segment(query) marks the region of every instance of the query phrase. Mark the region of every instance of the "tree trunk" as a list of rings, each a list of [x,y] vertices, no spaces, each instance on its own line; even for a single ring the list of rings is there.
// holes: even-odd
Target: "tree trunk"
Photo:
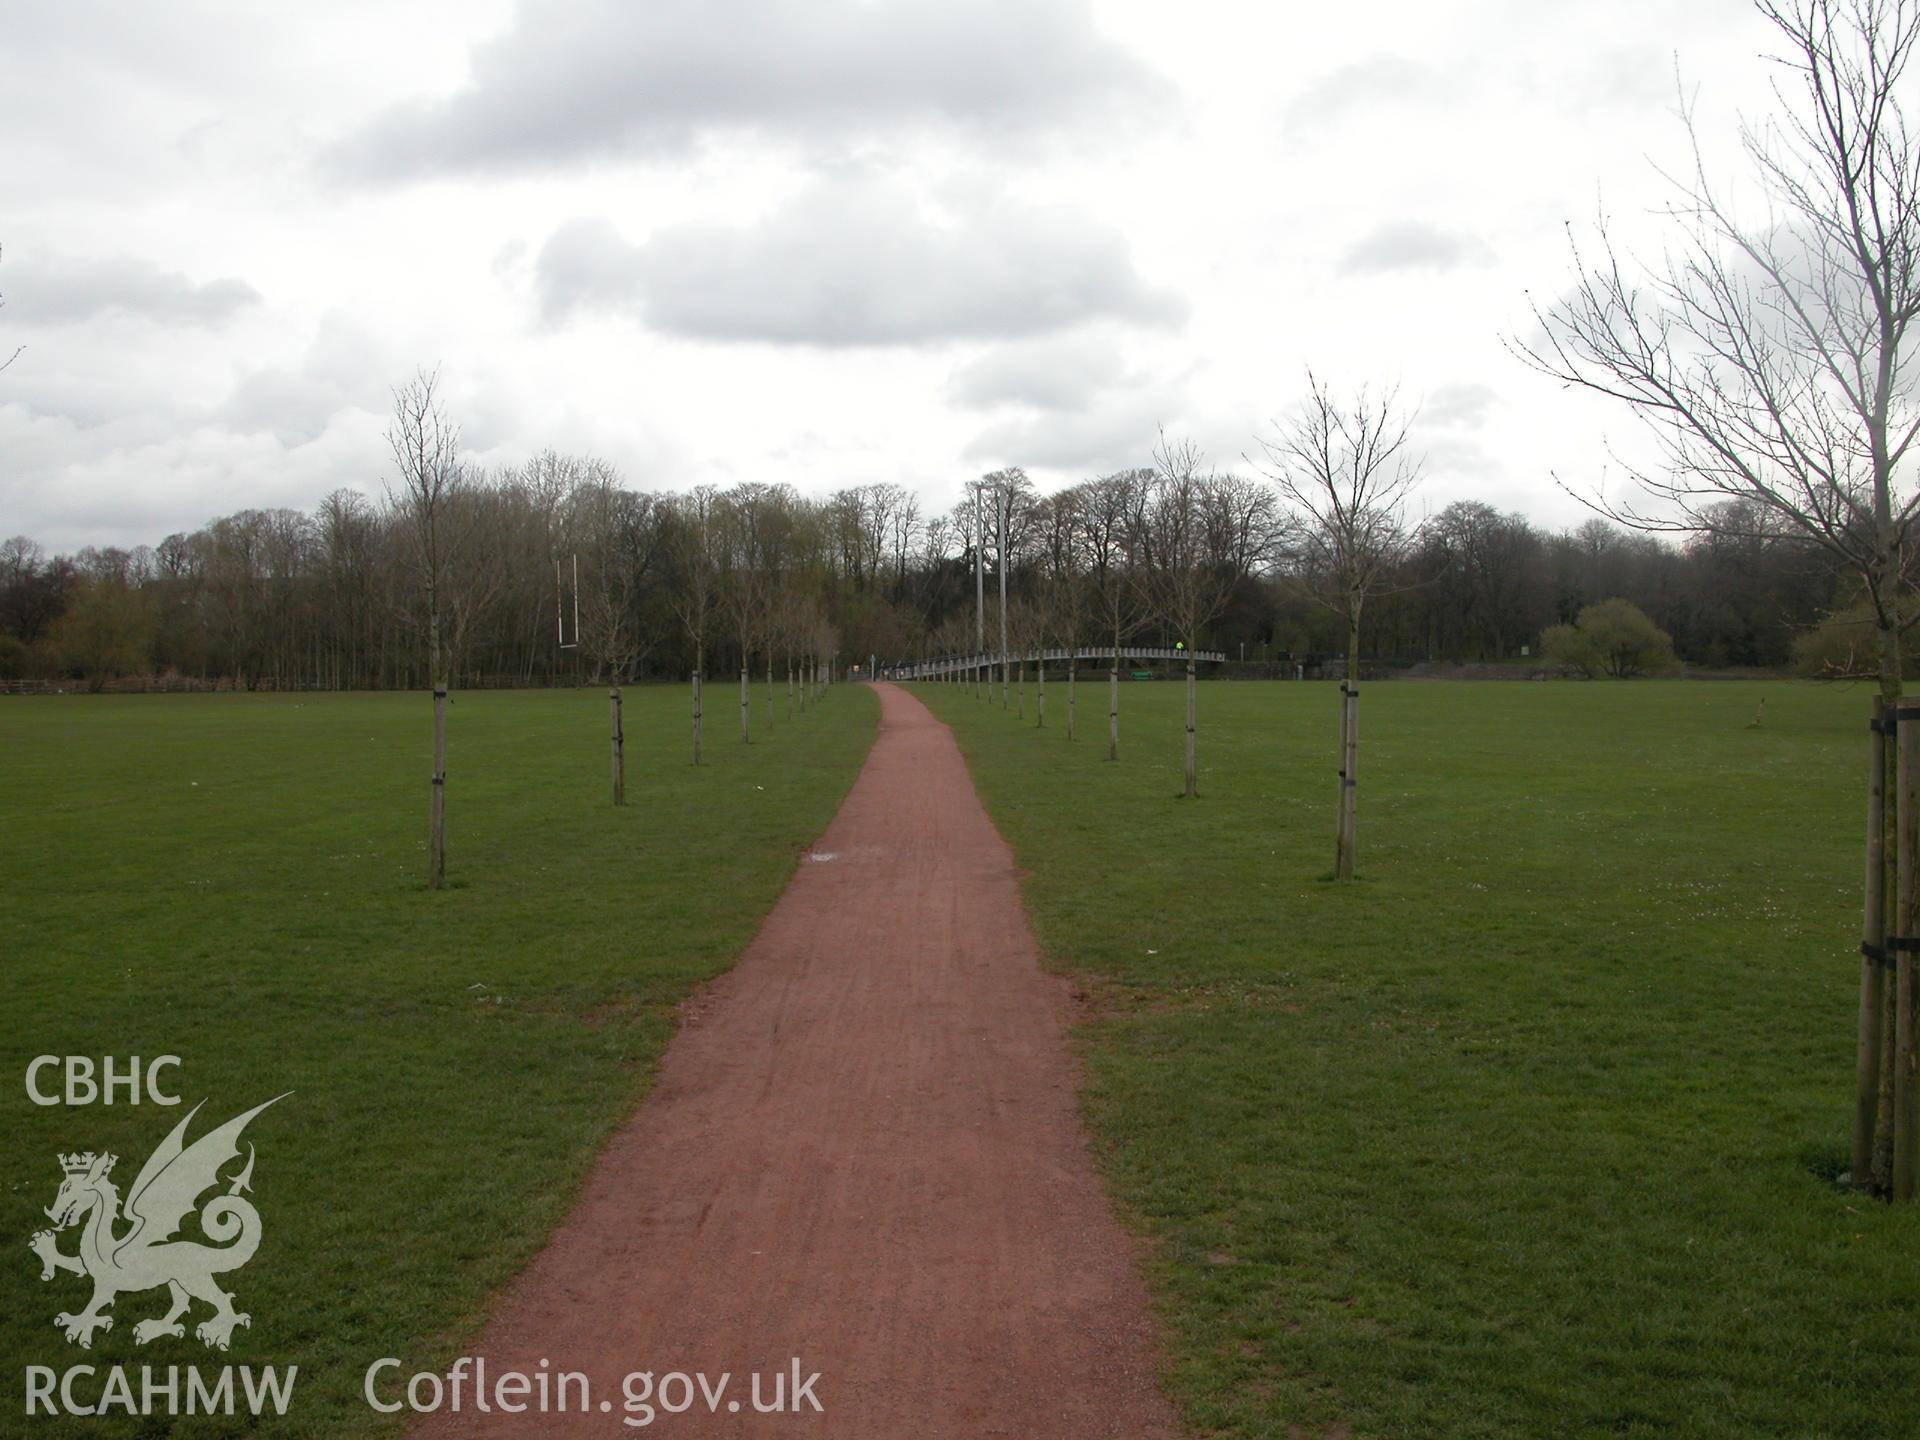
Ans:
[[[1884,806],[1887,741],[1882,729],[1888,711],[1884,699],[1876,695],[1870,705],[1870,748],[1860,994],[1858,1024],[1856,1110],[1852,1138],[1850,1184],[1859,1189],[1874,1188],[1874,1152],[1880,1085],[1885,966],[1883,945],[1886,935],[1885,884],[1885,825]]]
[[[692,676],[692,716],[693,764],[697,766],[702,763],[703,718],[702,713],[702,672],[696,668]]]
[[[1186,684],[1185,713],[1184,793],[1187,798],[1197,798],[1196,689],[1196,663],[1189,645],[1185,677]]]
[[[792,720],[795,715],[795,680],[793,660],[789,653],[786,669],[786,681],[787,719]]]
[[[1067,707],[1066,738],[1070,743],[1075,739],[1076,708],[1075,677],[1077,669],[1077,646],[1070,655],[1067,679]]]
[[[1040,651],[1037,661],[1037,675],[1036,728],[1044,728],[1045,720],[1045,658],[1044,651]]]
[[[740,675],[740,739],[743,744],[750,743],[750,673],[747,659],[743,651]]]
[[[1023,651],[1020,665],[1018,669],[1017,689],[1017,718],[1023,721],[1025,712],[1025,683],[1027,672],[1027,657]]]
[[[433,750],[430,807],[428,887],[435,890],[444,886],[446,852],[445,788],[446,774],[446,714],[448,702],[448,692],[444,679],[435,681],[433,693]]]
[[[609,691],[610,713],[611,768],[613,803],[617,808],[625,805],[622,709],[622,696],[620,687],[616,682]]]

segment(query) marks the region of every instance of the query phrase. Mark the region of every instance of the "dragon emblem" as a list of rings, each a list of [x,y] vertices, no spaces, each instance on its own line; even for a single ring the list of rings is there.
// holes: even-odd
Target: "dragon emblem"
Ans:
[[[227,1350],[234,1327],[250,1325],[250,1315],[236,1311],[216,1277],[244,1266],[257,1250],[262,1226],[256,1208],[240,1193],[249,1189],[255,1156],[250,1143],[244,1167],[224,1182],[218,1171],[239,1154],[239,1137],[247,1124],[284,1094],[238,1116],[187,1144],[184,1135],[201,1106],[195,1106],[148,1158],[127,1192],[123,1214],[120,1193],[110,1176],[118,1157],[90,1152],[59,1156],[64,1177],[52,1206],[44,1210],[53,1227],[36,1232],[28,1247],[42,1262],[42,1282],[63,1271],[91,1278],[94,1288],[90,1303],[78,1313],[60,1313],[54,1320],[68,1341],[90,1349],[95,1331],[112,1329],[113,1317],[107,1312],[117,1294],[167,1286],[171,1299],[166,1315],[137,1322],[133,1338],[142,1345],[162,1336],[185,1337],[181,1318],[197,1298],[215,1311],[195,1327],[195,1336],[210,1347]],[[226,1191],[211,1198],[198,1210],[199,1227],[213,1244],[173,1238],[205,1192],[224,1183]],[[77,1254],[58,1251],[57,1232],[82,1225]]]

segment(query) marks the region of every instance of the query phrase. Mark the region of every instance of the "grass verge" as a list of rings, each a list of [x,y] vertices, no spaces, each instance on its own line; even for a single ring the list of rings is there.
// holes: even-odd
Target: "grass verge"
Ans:
[[[1108,1000],[1082,1034],[1090,1122],[1121,1209],[1154,1239],[1151,1278],[1169,1342],[1169,1384],[1191,1428],[1208,1437],[1848,1436],[1913,1434],[1920,1383],[1920,1207],[1889,1208],[1838,1190],[1851,1103],[1866,694],[1783,684],[1375,684],[1363,689],[1359,880],[1331,884],[1337,716],[1332,684],[1204,684],[1200,694],[1201,798],[1180,800],[1180,686],[1122,686],[1123,758],[1105,762],[1105,684],[1080,686],[1081,739],[1064,740],[1064,686],[1053,683],[1045,731],[974,697],[959,686],[915,689],[954,728],[989,810],[1016,852],[1036,925],[1052,959]]]
[[[429,703],[419,695],[54,698],[0,702],[0,945],[8,954],[0,1022],[8,1142],[0,1151],[13,1262],[0,1267],[0,1337],[12,1386],[28,1365],[298,1364],[296,1398],[275,1436],[358,1436],[392,1429],[359,1398],[362,1371],[382,1355],[404,1359],[403,1375],[443,1364],[563,1213],[599,1143],[637,1102],[674,1027],[675,1004],[737,956],[850,786],[875,730],[872,694],[847,686],[747,746],[710,724],[707,765],[688,765],[684,690],[627,692],[628,807],[609,806],[603,692],[456,693],[449,734],[449,889],[424,889]],[[295,1093],[249,1127],[264,1240],[253,1262],[226,1279],[253,1320],[224,1357],[187,1338],[134,1345],[132,1323],[164,1309],[164,1291],[124,1295],[90,1353],[66,1344],[51,1317],[85,1303],[87,1287],[70,1274],[44,1285],[26,1246],[61,1178],[56,1151],[113,1150],[122,1188],[186,1108],[34,1106],[21,1082],[39,1054],[182,1058],[165,1082],[190,1104],[208,1098],[194,1134],[284,1090]],[[244,1431],[242,1420],[111,1421],[32,1422],[34,1433],[217,1435]]]

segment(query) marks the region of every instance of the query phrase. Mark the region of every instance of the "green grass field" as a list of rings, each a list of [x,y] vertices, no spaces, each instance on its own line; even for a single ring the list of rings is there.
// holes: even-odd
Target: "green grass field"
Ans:
[[[870,743],[877,711],[870,692],[844,686],[814,710],[741,747],[729,705],[711,707],[707,765],[689,766],[684,690],[632,690],[627,698],[628,808],[608,805],[605,692],[457,693],[450,722],[450,889],[424,889],[429,704],[422,695],[91,697],[0,701],[0,950],[0,1073],[7,1077],[0,1315],[11,1416],[20,1416],[25,1365],[298,1364],[294,1406],[267,1434],[360,1436],[383,1429],[358,1395],[363,1369],[378,1356],[402,1357],[404,1374],[441,1364],[564,1211],[596,1146],[643,1094],[686,992],[733,961],[845,794]],[[164,1291],[121,1297],[115,1328],[82,1353],[54,1330],[54,1313],[84,1306],[88,1287],[70,1274],[44,1285],[26,1246],[61,1180],[56,1151],[114,1150],[123,1187],[186,1107],[36,1108],[25,1096],[26,1063],[39,1053],[183,1058],[166,1082],[190,1104],[208,1098],[194,1133],[288,1089],[294,1093],[249,1128],[264,1237],[257,1258],[227,1281],[254,1320],[223,1358],[189,1338],[134,1346],[132,1322],[164,1309]],[[238,1423],[34,1420],[29,1433],[222,1435]]]
[[[1064,741],[1064,686],[1054,683],[1047,731],[1025,723],[953,686],[915,687],[957,733],[988,807],[1018,855],[1037,928],[1058,965],[1087,984],[1098,1016],[1082,1028],[1089,1116],[1121,1209],[1152,1239],[1151,1278],[1169,1338],[1172,1391],[1197,1435],[1410,1437],[1681,1436],[1887,1437],[1920,1434],[1920,1207],[1892,1208],[1838,1191],[1851,1103],[1867,693],[1789,684],[1372,684],[1363,689],[1359,881],[1330,884],[1338,713],[1332,684],[1207,684],[1200,692],[1201,799],[1180,800],[1179,685],[1123,686],[1123,759],[1105,763],[1105,684],[1081,686],[1082,739]]]

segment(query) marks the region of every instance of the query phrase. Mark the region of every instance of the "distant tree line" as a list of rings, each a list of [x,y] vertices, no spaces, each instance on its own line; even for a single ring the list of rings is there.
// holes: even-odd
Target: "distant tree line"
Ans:
[[[894,483],[850,487],[816,500],[774,483],[677,494],[631,491],[602,461],[548,452],[510,471],[463,470],[448,503],[462,547],[447,599],[449,667],[458,685],[545,685],[722,673],[804,654],[902,661],[975,650],[975,549],[997,577],[997,526],[968,499],[949,514],[925,514],[913,493]],[[0,677],[86,680],[168,673],[257,688],[396,688],[425,686],[422,598],[403,515],[396,504],[340,489],[311,511],[245,510],[151,545],[52,555],[23,535],[0,543]],[[1816,547],[1748,515],[1679,543],[1595,519],[1557,534],[1481,502],[1458,501],[1428,518],[1359,622],[1361,654],[1384,661],[1499,662],[1539,653],[1543,634],[1604,599],[1628,599],[1667,633],[1681,662],[1704,667],[1788,667],[1833,673],[1871,670],[1871,646],[1850,644],[1860,598]],[[1169,516],[1155,509],[1156,469],[1144,466],[1039,495],[1016,469],[986,477],[1007,490],[1008,622],[1011,647],[1186,639],[1187,620],[1154,603],[1154,545]],[[1192,563],[1231,581],[1197,631],[1202,644],[1251,661],[1346,652],[1345,618],[1315,601],[1307,573],[1311,547],[1295,543],[1263,483],[1212,475],[1186,502],[1230,511],[1192,528]],[[999,646],[998,583],[987,588],[988,649]]]

